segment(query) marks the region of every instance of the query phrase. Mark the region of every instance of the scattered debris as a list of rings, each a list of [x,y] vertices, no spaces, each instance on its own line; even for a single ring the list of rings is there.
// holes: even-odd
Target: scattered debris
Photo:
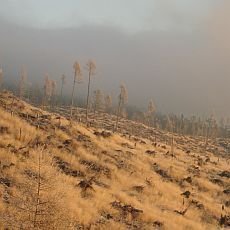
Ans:
[[[63,144],[63,145],[67,146],[71,144],[72,144],[72,139],[68,139],[64,141]]]
[[[230,227],[230,216],[228,215],[221,215],[219,222],[220,226],[225,227]]]
[[[220,186],[223,186],[224,184],[224,183],[221,179],[217,178],[211,178],[210,180],[211,182]]]
[[[37,173],[32,171],[29,169],[25,169],[24,172],[27,176],[31,178],[36,179],[38,178],[38,174]]]
[[[141,185],[136,185],[138,186],[133,186],[132,189],[139,193],[142,193],[145,187]]]
[[[63,161],[60,157],[56,156],[55,155],[53,159],[55,163],[61,171],[67,175],[74,177],[84,177],[85,175],[84,173],[78,170],[75,170],[71,169],[70,164],[67,162]]]
[[[104,138],[108,138],[112,136],[112,133],[107,131],[101,131],[103,132],[96,131],[95,130],[94,135],[103,137]]]
[[[189,176],[185,178],[182,180],[186,181],[186,182],[191,184],[192,182],[192,178]]]
[[[154,221],[153,223],[153,227],[156,228],[162,228],[164,224],[162,222],[158,221]]]
[[[182,193],[181,194],[181,195],[188,199],[190,197],[191,193],[190,191],[186,191]]]
[[[172,181],[172,179],[170,175],[168,175],[168,174],[165,170],[161,169],[159,165],[156,163],[154,163],[153,166],[154,171],[158,174],[165,179],[169,181]]]
[[[229,195],[230,193],[230,188],[226,189],[222,192],[225,194]]]
[[[193,174],[195,176],[199,176],[200,174],[200,170],[199,166],[198,166],[193,165],[189,166],[187,170],[188,172]]]
[[[130,214],[132,218],[132,219],[136,219],[142,212],[143,214],[143,210],[137,209],[130,205],[124,204],[122,204],[122,203],[118,201],[115,201],[111,203],[111,206],[116,209],[120,211],[122,216],[125,218]]]
[[[7,164],[1,164],[1,160],[0,162],[0,166],[2,169],[3,170],[8,169],[14,166],[15,166],[15,164],[11,162],[12,163],[5,165]]]
[[[196,200],[192,200],[190,203],[194,206],[199,209],[204,209],[204,205],[198,201]]]
[[[121,146],[125,148],[134,149],[134,147],[127,143],[121,143]]]
[[[183,216],[185,215],[188,210],[190,206],[190,204],[188,207],[181,211],[175,210],[173,211]]]
[[[2,178],[1,176],[0,180],[0,184],[4,185],[8,187],[12,186],[11,185],[11,180],[10,180],[7,178]]]
[[[152,150],[146,150],[145,153],[149,155],[155,155],[156,153],[156,151]]]
[[[228,171],[223,171],[217,175],[219,175],[219,176],[223,177],[230,178],[230,172]]]
[[[0,134],[9,134],[9,127],[4,126],[0,126]]]
[[[110,169],[106,167],[99,165],[95,162],[87,160],[80,160],[80,163],[86,166],[87,166],[88,169],[98,173],[102,173],[108,177],[112,176],[111,175]]]
[[[92,178],[88,180],[83,180],[78,183],[78,187],[80,187],[81,188],[83,192],[87,192],[85,191],[90,190],[95,191],[92,185],[93,183],[93,179],[95,178]]]
[[[230,200],[229,200],[225,202],[225,206],[228,207],[230,207]]]
[[[148,186],[151,186],[152,185],[152,181],[151,178],[146,178],[145,181]]]

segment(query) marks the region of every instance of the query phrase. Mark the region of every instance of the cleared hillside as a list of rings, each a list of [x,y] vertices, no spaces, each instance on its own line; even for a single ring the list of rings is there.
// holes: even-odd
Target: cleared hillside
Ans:
[[[212,141],[205,152],[203,140],[198,138],[175,136],[175,144],[173,154],[169,142],[171,134],[156,130],[134,122],[122,119],[117,133],[111,133],[114,117],[102,113],[98,119],[92,118],[89,127],[78,121],[83,121],[83,111],[78,110],[77,119],[69,120],[67,110],[56,109],[56,113],[51,113],[32,106],[5,92],[0,95],[0,228],[21,229],[144,229],[216,229],[221,226],[229,226],[230,186],[229,153],[225,147],[229,140],[221,140],[222,146]]]

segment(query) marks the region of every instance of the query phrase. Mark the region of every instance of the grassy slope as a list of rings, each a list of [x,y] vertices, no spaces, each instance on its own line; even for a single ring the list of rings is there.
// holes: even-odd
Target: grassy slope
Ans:
[[[0,210],[3,214],[8,207],[5,194],[11,199],[11,194],[21,195],[21,189],[18,185],[27,181],[25,170],[37,171],[37,165],[38,153],[41,152],[44,159],[42,170],[56,179],[49,183],[53,185],[50,192],[54,195],[63,194],[57,202],[56,215],[60,221],[63,214],[70,219],[72,223],[93,229],[125,229],[129,228],[152,229],[162,224],[161,229],[216,229],[221,215],[230,212],[227,206],[223,212],[221,206],[229,199],[223,192],[229,185],[228,179],[217,175],[230,167],[228,163],[223,157],[219,159],[211,153],[207,153],[201,156],[197,152],[186,153],[180,149],[176,148],[174,158],[167,153],[171,147],[159,142],[155,148],[150,140],[115,134],[106,138],[94,135],[95,129],[73,121],[70,126],[67,119],[62,116],[60,125],[57,115],[42,111],[16,99],[11,94],[1,94],[0,127],[7,127],[7,131],[0,132],[0,178],[7,178],[11,182],[9,186],[0,182]],[[126,215],[119,209],[110,204],[114,201],[118,201],[144,211],[137,216]],[[84,192],[78,185],[80,181],[92,179],[92,188]],[[47,119],[39,118],[22,117],[22,114],[28,114],[36,117],[37,113],[49,115]],[[183,203],[183,198],[181,194],[187,190],[191,192],[190,199],[185,198]],[[217,178],[222,181],[222,185],[211,182],[210,178]],[[188,211],[183,215],[178,214],[174,210],[183,211],[189,206]],[[12,211],[15,215],[24,216],[13,207]],[[75,176],[70,175],[71,170],[77,170],[79,175]],[[147,154],[145,150],[155,150],[155,154]],[[190,176],[193,181],[187,182],[182,179]],[[199,166],[199,172],[192,170],[192,166]],[[194,203],[189,205],[192,200],[201,204],[198,208]],[[67,162],[69,171],[62,167]],[[35,139],[39,140],[40,145],[35,144]],[[60,223],[56,228],[64,229]],[[12,116],[9,110],[15,111]],[[6,219],[0,220],[1,225]],[[208,156],[210,161],[205,163]],[[36,122],[40,122],[39,129]],[[43,130],[42,123],[46,124]],[[68,144],[64,142],[70,140]],[[59,163],[54,159],[59,159]]]

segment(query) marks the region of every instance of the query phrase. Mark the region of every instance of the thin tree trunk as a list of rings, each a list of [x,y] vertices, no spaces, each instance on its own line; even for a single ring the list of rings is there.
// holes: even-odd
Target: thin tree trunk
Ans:
[[[171,143],[171,153],[173,156],[174,152],[174,134],[172,132]]]
[[[40,204],[40,199],[41,183],[41,161],[40,156],[41,158],[40,154],[41,154],[39,151],[38,167],[38,178],[37,187],[36,202],[34,215],[33,224],[34,228],[35,228],[37,224],[35,223],[37,222],[38,208]]]
[[[91,79],[91,72],[89,71],[88,87],[87,98],[86,114],[86,124],[88,121],[88,116],[89,102],[90,87]]]
[[[63,101],[62,101],[63,87],[64,83],[63,85],[63,80],[62,83],[61,87],[60,100],[60,105],[62,105]]]
[[[121,106],[121,96],[119,99],[119,103],[117,113],[116,123],[114,131],[117,131],[118,127],[119,118],[120,114]]]
[[[73,105],[74,99],[74,91],[76,82],[74,79],[73,89],[72,90],[71,103],[71,107],[70,116],[72,120]]]
[[[205,152],[206,150],[208,145],[209,135],[209,129],[210,129],[208,125],[207,130],[205,141]]]

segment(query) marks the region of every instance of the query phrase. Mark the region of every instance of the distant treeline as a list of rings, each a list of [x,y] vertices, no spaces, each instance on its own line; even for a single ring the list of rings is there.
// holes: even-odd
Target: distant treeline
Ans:
[[[61,75],[61,84],[57,87],[56,82],[49,79],[49,75],[46,75],[43,87],[35,85],[28,85],[26,79],[26,72],[23,70],[21,74],[20,79],[16,84],[14,83],[4,82],[4,88],[13,92],[21,98],[22,98],[37,106],[43,105],[49,105],[49,108],[61,106],[71,107],[71,117],[72,115],[72,107],[77,106],[77,107],[86,108],[86,117],[89,111],[92,112],[104,112],[118,116],[117,117],[117,122],[116,127],[118,124],[118,118],[121,117],[127,118],[144,124],[152,127],[182,135],[201,136],[206,139],[213,138],[230,138],[230,118],[222,118],[218,120],[212,115],[206,118],[203,118],[195,116],[185,117],[182,113],[181,115],[171,114],[166,115],[158,112],[154,103],[151,99],[147,108],[142,110],[135,106],[131,106],[127,105],[127,91],[124,85],[121,85],[119,94],[117,98],[112,98],[111,95],[106,95],[99,89],[90,94],[90,74],[95,76],[96,65],[90,61],[87,63],[89,76],[87,101],[78,95],[77,96],[77,101],[74,92],[75,84],[80,83],[82,74],[80,65],[76,62],[74,65],[75,72],[74,77],[72,93],[67,95],[63,93],[63,88],[65,84],[65,75]],[[2,82],[3,71],[1,70],[0,82]]]
[[[183,114],[179,116],[174,114],[165,115],[158,112],[154,111],[152,115],[152,122],[148,121],[147,111],[143,111],[136,107],[127,105],[124,112],[123,112],[122,116],[127,118],[133,120],[167,131],[172,131],[179,134],[183,135],[200,136],[207,136],[215,138],[215,137],[230,138],[230,118],[223,118],[218,121],[212,116],[208,118],[204,119],[196,116],[186,117]],[[43,92],[42,88],[32,86],[29,88],[25,89],[24,95],[24,99],[28,100],[33,104],[38,106],[42,104],[43,98]],[[71,97],[67,95],[63,96],[61,104],[59,103],[61,99],[60,95],[56,95],[56,99],[52,102],[49,102],[57,106],[70,106]],[[103,103],[103,99],[101,102],[97,101],[98,105],[98,109],[102,112],[108,112],[116,115],[116,106],[112,106],[109,110]],[[11,84],[7,84],[5,88],[18,94],[18,90],[16,85]],[[85,108],[85,101],[81,97],[75,102],[78,107]],[[95,98],[91,98],[91,111],[95,107],[94,103],[96,103],[94,99]]]

